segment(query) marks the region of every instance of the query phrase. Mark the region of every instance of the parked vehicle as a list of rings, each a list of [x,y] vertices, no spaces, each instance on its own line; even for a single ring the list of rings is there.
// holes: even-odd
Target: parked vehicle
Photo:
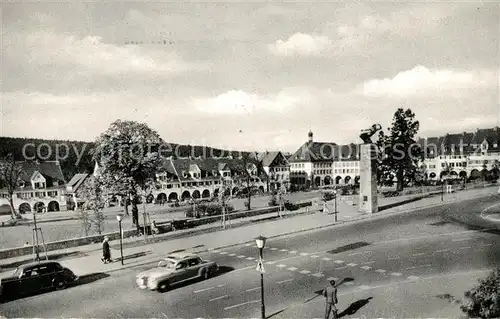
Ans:
[[[10,277],[2,278],[0,281],[0,288],[2,299],[7,299],[19,296],[36,293],[44,290],[55,289],[63,289],[77,281],[78,277],[69,269],[64,267],[57,262],[49,261],[41,261],[19,266]]]
[[[218,272],[218,266],[215,262],[205,261],[197,255],[188,253],[173,253],[170,254],[159,262],[157,267],[138,274],[136,278],[136,282],[139,288],[142,289],[156,290],[160,292],[163,292],[167,290],[172,286],[197,278],[207,279]]]

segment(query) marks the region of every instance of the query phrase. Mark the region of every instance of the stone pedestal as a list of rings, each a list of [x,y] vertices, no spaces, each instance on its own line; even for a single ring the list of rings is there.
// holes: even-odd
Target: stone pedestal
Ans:
[[[378,210],[377,179],[377,157],[376,146],[373,144],[362,144],[360,150],[360,182],[359,205],[360,212],[369,214],[376,213]]]

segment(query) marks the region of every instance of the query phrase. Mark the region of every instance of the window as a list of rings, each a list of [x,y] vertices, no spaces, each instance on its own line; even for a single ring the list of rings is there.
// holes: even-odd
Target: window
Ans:
[[[187,260],[188,267],[192,267],[197,265],[201,263],[201,260],[198,258],[194,258]]]
[[[445,167],[445,163],[441,163],[441,167],[444,168]]]
[[[183,262],[180,262],[177,264],[175,269],[177,270],[187,268],[187,263],[185,261],[181,261]]]

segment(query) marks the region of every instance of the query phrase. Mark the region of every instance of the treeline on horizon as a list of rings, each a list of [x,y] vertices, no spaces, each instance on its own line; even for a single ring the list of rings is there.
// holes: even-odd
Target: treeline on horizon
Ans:
[[[9,154],[13,154],[15,160],[20,161],[28,160],[51,161],[59,159],[62,171],[65,177],[68,182],[76,173],[88,173],[92,172],[95,165],[92,158],[92,151],[95,145],[94,142],[75,141],[65,140],[55,140],[31,138],[0,137],[0,159],[6,158]],[[250,153],[246,152],[232,151],[202,146],[182,145],[168,142],[169,148],[162,148],[162,156],[168,157],[169,156],[182,158],[193,157],[216,157],[237,156]]]

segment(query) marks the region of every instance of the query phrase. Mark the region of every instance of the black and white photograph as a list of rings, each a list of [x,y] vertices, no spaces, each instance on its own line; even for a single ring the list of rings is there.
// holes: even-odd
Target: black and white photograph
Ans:
[[[0,318],[159,318],[170,319],[231,318],[287,319],[314,318],[500,318],[500,4],[496,1],[345,0],[341,1],[210,0],[3,0],[0,6]]]

